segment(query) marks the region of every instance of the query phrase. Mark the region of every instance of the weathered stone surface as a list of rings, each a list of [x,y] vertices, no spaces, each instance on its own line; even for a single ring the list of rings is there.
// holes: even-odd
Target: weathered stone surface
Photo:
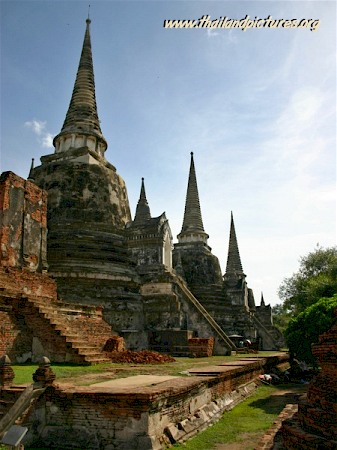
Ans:
[[[44,160],[41,166],[34,169],[34,180],[49,192],[48,213],[49,232],[48,237],[48,259],[50,267],[50,274],[57,279],[59,297],[71,302],[101,305],[104,309],[104,317],[117,333],[124,337],[128,348],[133,349],[143,348],[147,345],[139,290],[140,280],[128,251],[125,233],[125,226],[131,219],[125,183],[110,164],[101,158],[96,158],[94,164],[76,161],[77,153],[70,150],[67,153],[67,159],[60,161],[51,156]]]
[[[0,359],[0,389],[9,387],[12,385],[15,375],[13,370],[11,366],[11,361],[8,356],[9,355],[3,355]]]
[[[89,430],[83,426],[57,426],[49,425],[43,430],[42,441],[44,446],[48,448],[60,448],[61,444],[63,449],[80,449],[89,448],[95,450],[100,448],[98,439],[93,429]]]
[[[56,377],[56,376],[51,367],[50,366],[50,360],[46,357],[42,357],[42,358],[39,363],[39,367],[38,368],[33,375],[33,381],[36,382],[41,383],[46,386],[48,385],[52,385]]]
[[[195,243],[181,244],[179,243],[174,245],[173,259],[175,268],[179,264],[181,265],[183,276],[186,281],[192,290],[196,290],[199,285],[203,286],[216,285],[222,286],[222,276],[219,262],[217,257],[213,255],[210,248],[202,243]]]
[[[79,275],[88,273],[95,274],[108,273],[115,274],[116,278],[127,277],[130,281],[135,275],[127,251],[123,231],[126,223],[130,221],[130,214],[125,184],[115,171],[111,168],[98,163],[94,164],[74,163],[68,161],[60,163],[54,162],[47,163],[34,169],[34,177],[37,184],[44,187],[49,193],[48,206],[48,259],[50,266],[50,273],[58,275],[63,272],[67,276],[73,273]]]
[[[47,270],[46,253],[46,237],[47,227],[46,223],[47,215],[47,193],[29,181],[27,181],[11,172],[4,172],[0,178],[0,263],[2,267],[24,268],[32,272]]]

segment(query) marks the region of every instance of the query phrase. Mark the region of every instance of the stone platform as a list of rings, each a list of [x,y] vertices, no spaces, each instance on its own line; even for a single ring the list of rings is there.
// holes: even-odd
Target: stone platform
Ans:
[[[183,442],[206,428],[220,418],[224,411],[231,409],[254,391],[258,385],[257,377],[271,367],[271,359],[274,366],[284,363],[288,356],[284,353],[276,356],[239,360],[210,366],[191,369],[190,376],[152,376],[144,375],[107,381],[86,386],[60,385],[54,384],[47,388],[23,424],[29,428],[25,446],[55,448],[60,450],[68,448],[112,449],[125,450],[160,450],[171,446],[178,442]],[[12,387],[2,390],[2,396],[6,393]]]
[[[155,386],[161,383],[174,379],[180,379],[181,377],[170,376],[152,375],[138,375],[124,378],[114,379],[99,383],[95,383],[89,386],[96,388],[108,388],[114,390],[121,388],[122,389],[128,389],[136,387]]]

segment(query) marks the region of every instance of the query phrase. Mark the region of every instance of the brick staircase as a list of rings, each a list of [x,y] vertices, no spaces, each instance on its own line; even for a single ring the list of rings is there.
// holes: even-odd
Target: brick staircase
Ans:
[[[106,342],[112,335],[111,327],[102,319],[102,309],[94,306],[73,304],[67,303],[61,301],[55,302],[44,303],[38,298],[27,298],[28,304],[37,310],[40,316],[45,318],[60,337],[64,337],[68,348],[71,346],[72,350],[79,358],[79,362],[94,364],[110,361],[103,353],[103,347]]]
[[[94,306],[66,303],[52,296],[38,295],[31,290],[23,289],[22,285],[13,283],[4,273],[0,273],[0,306],[3,311],[7,311],[15,317],[20,317],[24,319],[24,325],[40,342],[52,362],[68,362],[80,364],[95,364],[109,361],[103,350],[104,344],[113,334],[110,326],[102,318],[102,308]]]

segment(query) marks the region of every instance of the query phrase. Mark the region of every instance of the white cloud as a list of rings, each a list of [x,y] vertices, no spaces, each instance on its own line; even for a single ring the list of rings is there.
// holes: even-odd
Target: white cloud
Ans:
[[[36,135],[40,136],[44,130],[46,125],[46,122],[44,122],[37,120],[33,119],[32,121],[28,121],[24,123],[25,127],[30,128]]]
[[[44,148],[53,148],[53,139],[54,135],[47,131],[46,128],[46,121],[42,121],[34,119],[33,120],[25,122],[24,125],[27,128],[31,129],[38,137],[38,141],[40,145]]]
[[[207,37],[211,38],[216,36],[219,35],[219,32],[217,32],[213,29],[209,28],[207,28]]]
[[[53,146],[53,141],[54,135],[53,135],[50,133],[46,133],[43,137],[41,141],[42,145],[42,147],[47,148],[52,148]]]

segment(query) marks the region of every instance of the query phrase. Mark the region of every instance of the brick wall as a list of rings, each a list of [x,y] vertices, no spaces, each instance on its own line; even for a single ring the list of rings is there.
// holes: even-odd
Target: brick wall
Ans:
[[[31,423],[40,424],[33,429],[44,430],[40,434],[31,432],[27,446],[41,445],[50,448],[74,448],[74,441],[78,448],[115,448],[127,450],[131,449],[161,449],[164,445],[185,440],[219,419],[224,411],[230,409],[255,390],[256,378],[266,364],[268,358],[261,358],[261,361],[244,362],[242,366],[227,367],[227,371],[216,376],[182,377],[161,383],[155,386],[145,386],[127,389],[101,388],[93,386],[60,388],[56,386],[48,389],[27,422],[28,427],[32,430]]]
[[[214,338],[192,338],[188,340],[189,351],[190,353],[193,357],[208,357],[212,356],[214,347]]]
[[[36,271],[41,272],[47,268],[46,254],[47,212],[47,193],[31,182],[27,181],[11,172],[3,172],[0,177],[0,266],[7,267],[25,268],[30,271]]]
[[[12,361],[16,360],[17,356],[27,353],[31,351],[33,334],[26,326],[24,318],[13,313],[11,309],[5,305],[0,301],[0,355],[7,354]]]
[[[46,274],[34,273],[16,268],[8,267],[4,268],[0,266],[0,289],[10,291],[14,294],[20,293],[37,296],[46,297],[57,300],[57,293],[56,282]]]

